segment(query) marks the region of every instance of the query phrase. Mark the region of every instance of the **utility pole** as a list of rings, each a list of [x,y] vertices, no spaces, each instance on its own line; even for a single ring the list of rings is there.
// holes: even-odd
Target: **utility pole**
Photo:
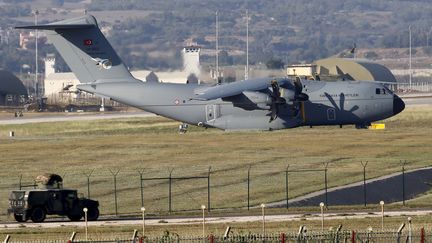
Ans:
[[[35,92],[35,96],[37,99],[38,95],[38,59],[38,31],[39,30],[35,29],[35,82],[34,86]],[[39,12],[37,9],[35,12],[35,25],[39,24],[38,23],[38,16]]]
[[[411,92],[412,86],[412,38],[411,25],[409,25],[409,86]]]
[[[219,29],[218,16],[218,11],[216,11],[216,79],[218,84],[220,82],[219,77],[219,58],[218,60],[219,48],[218,38],[219,32],[218,34]]]
[[[246,10],[246,65],[245,76],[245,80],[248,80],[249,76],[249,19],[248,10]]]

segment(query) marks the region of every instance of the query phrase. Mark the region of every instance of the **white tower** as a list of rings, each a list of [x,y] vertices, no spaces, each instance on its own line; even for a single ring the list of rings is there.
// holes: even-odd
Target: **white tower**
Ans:
[[[53,54],[47,54],[46,58],[44,59],[45,67],[45,78],[49,76],[50,74],[55,73],[55,55]]]
[[[201,49],[199,46],[195,45],[191,45],[191,46],[184,47],[182,51],[183,55],[183,65],[184,71],[190,74],[192,73],[196,75],[198,78],[200,75],[200,53]]]

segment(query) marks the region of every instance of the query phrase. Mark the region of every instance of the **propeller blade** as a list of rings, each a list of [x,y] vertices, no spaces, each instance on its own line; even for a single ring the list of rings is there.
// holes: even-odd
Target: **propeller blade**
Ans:
[[[273,103],[272,106],[271,111],[270,118],[269,122],[271,122],[277,118],[278,116],[279,109],[277,104]]]
[[[280,87],[277,81],[276,80],[272,80],[271,83],[272,91],[270,94],[272,101],[270,108],[271,113],[269,122],[271,122],[277,118],[279,114],[279,106],[287,103],[285,99],[281,97]]]
[[[280,88],[278,82],[276,80],[272,80],[271,85],[273,91],[272,94],[273,98],[277,98],[280,97]]]
[[[298,94],[302,93],[303,86],[299,77],[297,76],[294,83],[296,94]]]

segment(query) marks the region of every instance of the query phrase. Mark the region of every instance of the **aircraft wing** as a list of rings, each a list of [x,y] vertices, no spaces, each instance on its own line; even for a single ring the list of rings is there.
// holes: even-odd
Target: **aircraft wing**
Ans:
[[[233,96],[238,95],[245,91],[257,91],[264,90],[271,86],[271,82],[275,78],[255,78],[257,79],[252,79],[239,81],[231,83],[214,86],[202,89],[195,90],[195,96],[190,98],[193,100],[211,100],[220,98],[224,98]],[[280,85],[281,85],[289,80],[278,78],[280,79],[276,79]]]

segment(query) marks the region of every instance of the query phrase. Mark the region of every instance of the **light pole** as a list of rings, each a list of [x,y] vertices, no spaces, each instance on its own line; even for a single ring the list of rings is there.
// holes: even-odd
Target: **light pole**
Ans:
[[[216,11],[216,43],[216,80],[218,85],[219,83],[219,54],[219,47],[218,43],[219,33],[218,34],[219,29],[218,16],[218,11]]]
[[[83,210],[84,214],[85,224],[85,233],[86,241],[88,241],[88,219],[87,215],[88,211],[88,208],[85,207]]]
[[[39,30],[35,29],[35,82],[34,86],[35,92],[35,97],[38,97],[38,31]],[[34,14],[35,14],[35,25],[39,24],[38,23],[38,16],[39,12],[37,9]]]
[[[384,201],[381,200],[380,202],[381,208],[381,215],[382,217],[381,216],[382,231],[384,231],[384,203],[385,205]]]
[[[246,65],[245,76],[245,80],[248,80],[249,76],[249,17],[248,10],[246,10]]]
[[[324,232],[324,212],[323,214],[325,204],[322,202],[319,204],[321,211],[321,224],[322,232]]]
[[[145,207],[141,207],[142,217],[142,228],[143,234],[142,232],[143,236],[142,234],[143,240],[145,237],[145,209],[146,211]]]
[[[205,235],[205,211],[206,207],[205,205],[201,205],[202,215],[202,235],[204,241]]]
[[[409,86],[411,92],[412,84],[412,36],[411,25],[409,25]]]
[[[263,235],[264,237],[266,233],[265,224],[265,209],[266,205],[263,203],[260,205],[262,209],[262,227]]]

